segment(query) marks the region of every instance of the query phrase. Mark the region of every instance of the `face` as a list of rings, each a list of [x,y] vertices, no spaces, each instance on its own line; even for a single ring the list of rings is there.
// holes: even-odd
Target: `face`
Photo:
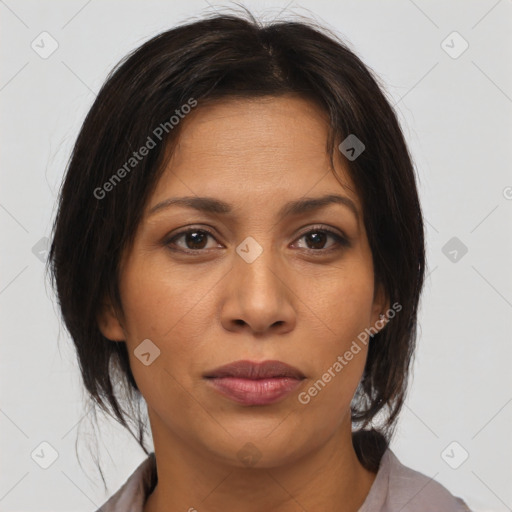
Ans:
[[[259,467],[271,467],[295,460],[325,443],[339,432],[350,432],[350,404],[364,368],[368,346],[362,344],[350,360],[343,356],[364,329],[374,326],[386,308],[381,291],[375,290],[372,257],[363,222],[361,204],[340,155],[335,155],[333,171],[326,153],[327,118],[319,108],[302,98],[288,97],[225,101],[199,107],[184,119],[178,144],[149,201],[132,246],[122,260],[120,291],[124,314],[122,319],[106,311],[100,320],[100,329],[109,340],[126,340],[134,376],[148,406],[155,447],[165,439],[191,446],[215,460],[240,466],[240,450],[249,442],[259,451]],[[232,377],[221,379],[215,369],[240,360],[254,362],[279,361],[296,369],[296,376],[274,376],[259,384]],[[184,197],[206,197],[226,204],[206,211],[168,201]],[[287,203],[335,195],[343,198],[316,208],[286,208]]]

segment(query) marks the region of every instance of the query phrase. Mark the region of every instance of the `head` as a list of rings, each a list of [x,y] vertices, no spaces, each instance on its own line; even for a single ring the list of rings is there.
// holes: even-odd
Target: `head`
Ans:
[[[129,429],[134,419],[121,405],[122,400],[146,402],[153,426],[169,431],[222,461],[235,462],[237,450],[248,441],[260,447],[267,467],[295,459],[325,441],[342,423],[355,428],[354,445],[362,464],[373,470],[392,434],[406,392],[408,372],[415,345],[417,314],[425,267],[423,225],[413,166],[399,123],[375,76],[343,42],[323,30],[300,22],[282,22],[262,26],[255,20],[232,16],[215,16],[161,33],[127,56],[108,77],[82,126],[63,183],[49,257],[50,267],[64,321],[75,345],[85,386],[95,403]],[[204,378],[213,368],[241,359],[259,360],[278,359],[298,368],[306,379],[296,395],[266,408],[242,408],[210,390]],[[345,142],[350,135],[363,143],[365,149],[354,157]],[[138,434],[134,434],[146,453],[142,418],[137,418]],[[147,366],[138,357],[143,340],[152,360]],[[170,199],[189,197],[188,206],[172,204]],[[354,355],[339,367],[334,364],[348,351]],[[323,206],[307,200],[330,196]]]

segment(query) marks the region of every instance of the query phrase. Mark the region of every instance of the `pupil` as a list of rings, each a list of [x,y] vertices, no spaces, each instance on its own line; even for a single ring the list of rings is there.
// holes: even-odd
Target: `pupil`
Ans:
[[[187,245],[190,248],[201,249],[205,247],[206,237],[204,233],[197,231],[187,233]],[[311,243],[307,245],[312,245],[314,248],[321,249],[325,243],[325,233],[314,232],[316,233],[310,233],[307,237],[310,242]],[[190,247],[191,244],[194,247]]]
[[[312,239],[314,248],[322,248],[325,242],[326,241],[322,239],[326,236],[325,233],[313,233],[308,235],[310,240],[311,239]]]
[[[198,232],[191,232],[187,234],[187,235],[187,246],[191,245],[195,246],[191,248],[199,249],[204,248],[204,242],[206,241],[206,237],[204,233]],[[199,237],[199,243],[196,238],[196,240],[194,240],[195,237]],[[188,243],[191,239],[191,244]],[[197,247],[198,243],[200,247]],[[203,243],[201,243],[201,238],[202,240]]]

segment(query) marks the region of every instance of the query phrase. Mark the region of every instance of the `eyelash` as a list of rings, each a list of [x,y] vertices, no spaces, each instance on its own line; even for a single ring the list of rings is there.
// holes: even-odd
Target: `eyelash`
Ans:
[[[331,252],[345,248],[350,247],[350,243],[348,239],[333,231],[324,227],[314,226],[309,230],[301,234],[297,240],[299,240],[305,236],[312,233],[322,233],[332,237],[336,242],[335,246],[327,249],[303,249],[309,253],[321,253],[318,255],[324,255]],[[166,238],[163,242],[170,250],[187,254],[196,255],[208,251],[208,249],[198,249],[194,250],[172,247],[176,240],[190,233],[196,232],[205,233],[215,239],[215,235],[207,229],[203,228],[196,228],[192,227],[175,234],[171,238]]]

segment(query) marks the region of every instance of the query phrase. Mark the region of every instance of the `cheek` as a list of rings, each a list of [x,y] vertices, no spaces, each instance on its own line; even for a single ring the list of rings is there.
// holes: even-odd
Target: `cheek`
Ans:
[[[142,389],[146,385],[156,388],[159,381],[165,390],[172,384],[169,380],[170,375],[175,376],[182,384],[190,383],[191,375],[197,372],[193,366],[201,359],[201,351],[204,350],[205,334],[212,325],[211,316],[213,308],[211,301],[212,288],[220,279],[213,273],[206,273],[205,269],[179,269],[172,267],[163,257],[150,259],[133,258],[123,274],[121,296],[125,312],[127,340],[133,374]],[[150,368],[149,374],[133,353],[144,339],[150,339],[160,351],[158,357]],[[161,376],[155,379],[154,371],[160,372]]]
[[[315,371],[304,388],[298,396],[297,400],[309,419],[314,422],[316,418],[322,417],[323,428],[330,432],[350,415],[350,405],[364,370],[367,354],[367,345],[357,341],[357,338],[349,338],[336,341],[329,346],[324,345],[323,353],[316,356],[317,362]]]
[[[356,264],[332,271],[324,276],[319,276],[309,284],[309,288],[305,296],[307,300],[306,305],[310,305],[323,321],[330,335],[342,340],[356,336],[369,325],[372,316],[374,287],[374,281],[373,272],[367,266],[357,262]]]
[[[141,259],[134,259],[123,275],[121,294],[126,314],[126,328],[129,335],[132,339],[153,337],[160,340],[168,334],[171,338],[174,331],[183,327],[188,322],[188,314],[194,310],[201,308],[201,300],[207,292],[209,286],[201,272],[194,272],[190,270],[183,272],[177,271],[169,265],[162,265],[158,259],[148,259],[143,263]]]
[[[357,338],[370,326],[374,292],[373,275],[365,265],[353,265],[350,272],[339,272],[332,275],[332,279],[318,279],[315,291],[312,288],[307,296],[310,304],[315,304],[314,311],[322,320],[314,337],[316,342],[312,344],[314,364],[314,375],[305,391],[302,402],[305,407],[311,407],[310,412],[315,416],[315,411],[326,419],[326,428],[332,427],[343,418],[344,413],[349,413],[349,405],[363,373],[368,349],[365,337]]]
[[[207,327],[199,323],[201,306],[199,302],[205,291],[194,285],[194,280],[190,273],[186,278],[176,271],[172,271],[155,261],[144,261],[133,258],[126,267],[122,277],[121,295],[126,321],[125,328],[131,368],[139,389],[150,407],[156,410],[173,410],[187,405],[187,396],[183,392],[183,386],[189,389],[191,369],[196,359],[197,348],[194,343],[194,338]],[[144,365],[137,356],[139,345],[148,338],[156,348],[149,344],[149,354],[158,354],[149,365]]]
[[[125,266],[121,280],[121,295],[126,321],[127,343],[132,353],[143,340],[150,339],[161,349],[160,362],[170,369],[183,375],[193,362],[205,360],[201,351],[209,351],[205,341],[218,323],[219,305],[227,298],[222,295],[222,288],[232,276],[226,274],[226,268],[219,266],[215,268],[211,265],[172,265],[165,252],[149,253],[139,250]],[[335,362],[337,356],[343,354],[360,332],[369,326],[373,294],[373,271],[365,254],[354,253],[341,262],[323,267],[304,266],[303,271],[290,271],[287,286],[294,292],[289,300],[293,302],[293,295],[297,295],[294,305],[299,330],[295,334],[298,345],[308,353],[314,353],[318,361],[310,363],[316,374]],[[361,365],[351,364],[351,372],[345,372],[348,376]]]

